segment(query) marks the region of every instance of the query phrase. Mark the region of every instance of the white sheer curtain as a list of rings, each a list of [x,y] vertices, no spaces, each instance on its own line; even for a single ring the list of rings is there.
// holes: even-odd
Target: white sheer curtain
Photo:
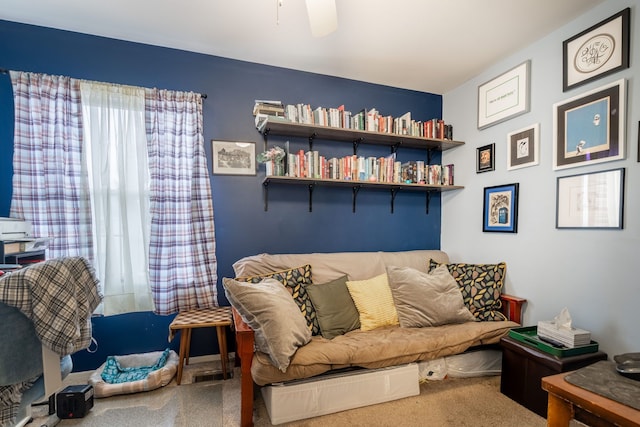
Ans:
[[[84,164],[88,178],[91,198],[95,261],[94,266],[103,287],[104,294],[103,313],[107,315],[129,312],[155,310],[149,284],[148,255],[150,230],[149,189],[149,175],[145,121],[145,89],[118,85],[82,81],[80,85],[82,104],[84,143]]]

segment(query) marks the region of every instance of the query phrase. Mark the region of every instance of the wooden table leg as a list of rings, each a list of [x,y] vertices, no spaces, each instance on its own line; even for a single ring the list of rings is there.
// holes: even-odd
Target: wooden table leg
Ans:
[[[569,427],[570,421],[574,417],[573,405],[569,402],[549,392],[548,397],[548,403],[547,426],[550,427]]]
[[[219,348],[220,352],[221,366],[223,373],[223,379],[226,380],[227,378],[227,373],[228,355],[226,341],[226,332],[224,326],[217,326],[216,328]]]
[[[187,342],[186,347],[185,357],[186,359],[185,364],[188,365],[189,363],[189,356],[190,350],[191,338],[192,328],[188,327],[184,329]]]
[[[177,384],[180,385],[183,371],[183,367],[186,349],[187,347],[187,342],[186,331],[189,329],[182,329],[180,332],[180,339],[179,360],[177,376]]]

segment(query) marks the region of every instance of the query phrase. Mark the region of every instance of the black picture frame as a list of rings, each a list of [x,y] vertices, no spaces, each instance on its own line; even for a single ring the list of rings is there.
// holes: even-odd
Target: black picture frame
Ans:
[[[626,154],[625,134],[626,126],[626,79],[621,79],[557,103],[553,105],[553,168],[556,170],[624,159]]]
[[[561,177],[557,177],[556,198],[556,229],[623,229],[625,167],[611,170],[598,171]]]
[[[629,67],[630,61],[630,8],[627,8],[598,23],[563,42],[563,92]]]
[[[477,160],[476,165],[476,173],[481,173],[495,170],[495,143],[491,143],[477,148],[476,156]]]
[[[492,232],[517,233],[518,223],[518,209],[519,187],[518,183],[509,184],[489,187],[484,187],[483,216],[483,232]]]

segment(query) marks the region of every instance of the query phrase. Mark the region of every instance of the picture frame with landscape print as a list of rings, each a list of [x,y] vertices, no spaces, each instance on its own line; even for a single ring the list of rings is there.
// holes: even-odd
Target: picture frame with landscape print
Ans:
[[[537,165],[539,164],[539,123],[535,124],[507,134],[507,170],[512,170]]]
[[[478,146],[476,154],[477,159],[476,166],[476,172],[479,173],[491,171],[495,170],[495,144],[494,143],[479,147]]]
[[[483,232],[494,232],[517,233],[518,217],[518,211],[519,183],[510,184],[490,187],[484,187],[483,220]]]
[[[213,174],[234,175],[256,175],[256,151],[255,142],[242,142],[230,141],[212,140],[212,151],[213,165],[212,170]]]
[[[556,170],[623,159],[625,155],[625,133],[626,97],[625,80],[621,79],[558,103],[553,105],[553,168]]]
[[[630,59],[630,8],[626,8],[620,12],[600,22],[563,42],[563,92],[618,71],[629,67]]]
[[[528,60],[509,70],[478,87],[478,110],[477,127],[482,130],[488,127],[507,120],[530,111],[530,75],[531,61]]]

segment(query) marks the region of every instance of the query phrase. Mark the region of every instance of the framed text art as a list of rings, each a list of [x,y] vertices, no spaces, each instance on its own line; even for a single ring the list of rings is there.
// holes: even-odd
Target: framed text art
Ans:
[[[553,167],[555,170],[622,159],[625,157],[625,80],[622,79],[561,102],[554,104],[553,109]]]
[[[213,166],[212,170],[214,174],[241,175],[256,175],[256,155],[255,142],[240,142],[212,140]]]
[[[483,232],[496,232],[517,233],[518,211],[518,195],[519,183],[484,188],[483,219]]]
[[[481,147],[477,147],[477,153],[476,172],[479,173],[490,171],[493,171],[495,168],[495,144],[492,143]]]
[[[626,8],[620,12],[606,19],[563,42],[563,92],[575,87],[620,70],[629,67],[630,45],[630,8]]]
[[[528,60],[512,69],[478,87],[478,128],[483,129],[521,114],[528,112],[530,107],[530,61]]]
[[[611,170],[594,172],[557,178],[556,211],[556,228],[623,229],[624,184],[625,168]]]
[[[527,127],[507,134],[507,170],[512,170],[532,166],[539,164],[539,124],[535,124]]]

